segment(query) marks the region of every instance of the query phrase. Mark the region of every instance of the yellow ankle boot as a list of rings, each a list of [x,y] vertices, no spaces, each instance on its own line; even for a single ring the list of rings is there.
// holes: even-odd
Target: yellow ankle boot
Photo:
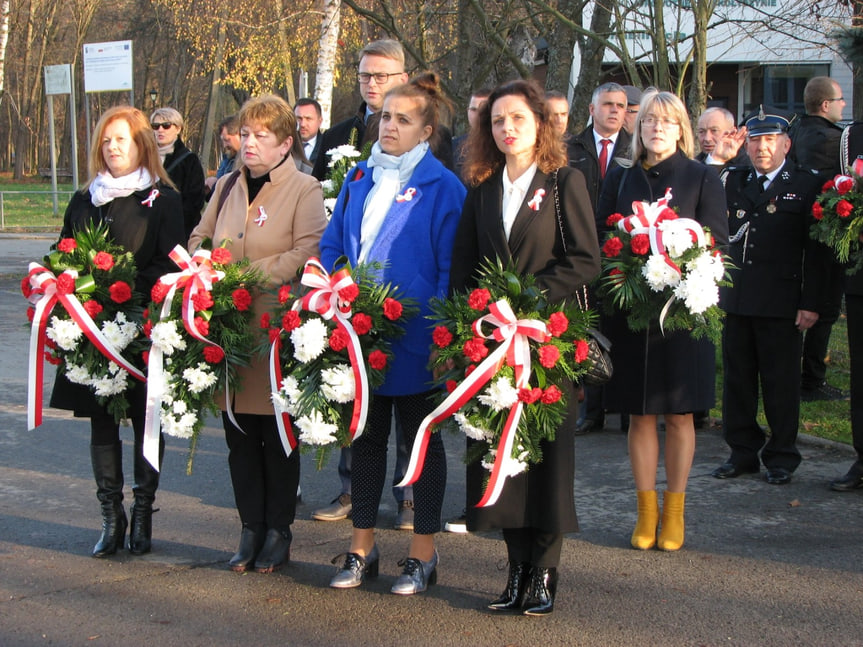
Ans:
[[[684,512],[685,492],[675,492],[665,491],[663,499],[662,522],[658,542],[658,548],[665,551],[675,551],[681,548],[684,542]]]
[[[636,525],[631,538],[631,545],[635,548],[643,550],[647,550],[653,547],[656,543],[656,535],[659,518],[659,511],[656,490],[649,491],[637,491],[637,497],[638,515]]]

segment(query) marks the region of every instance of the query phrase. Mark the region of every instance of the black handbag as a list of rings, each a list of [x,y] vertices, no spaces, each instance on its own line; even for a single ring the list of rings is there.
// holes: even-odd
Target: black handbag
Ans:
[[[587,331],[588,355],[590,362],[590,367],[587,373],[582,378],[583,383],[590,386],[601,386],[605,384],[613,377],[613,366],[610,353],[612,344],[608,338],[596,329],[590,327]],[[560,211],[557,177],[556,170],[553,177],[554,185],[553,189],[555,212],[562,239],[563,249],[566,254],[566,237],[564,233],[562,219]],[[589,309],[587,286],[582,286],[582,296],[576,291],[576,299],[581,310],[585,311]]]

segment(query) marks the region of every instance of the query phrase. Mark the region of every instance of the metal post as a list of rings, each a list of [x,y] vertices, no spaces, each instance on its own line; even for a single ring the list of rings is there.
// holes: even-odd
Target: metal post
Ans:
[[[56,154],[55,133],[53,102],[53,95],[47,95],[49,131],[50,160],[52,193],[53,213],[54,217],[58,216],[57,183]]]

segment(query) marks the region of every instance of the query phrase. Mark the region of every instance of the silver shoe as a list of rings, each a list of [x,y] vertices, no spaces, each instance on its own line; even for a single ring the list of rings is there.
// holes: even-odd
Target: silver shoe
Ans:
[[[336,564],[343,555],[345,559],[341,568],[331,580],[329,586],[333,588],[354,588],[360,586],[366,577],[373,578],[378,577],[379,565],[379,552],[375,543],[371,552],[364,558],[356,553],[350,552],[336,556],[331,563]]]
[[[409,595],[425,591],[429,585],[436,583],[437,574],[436,570],[439,560],[439,553],[435,550],[433,558],[425,562],[418,559],[409,557],[397,563],[404,568],[403,572],[398,578],[391,589],[392,594]]]

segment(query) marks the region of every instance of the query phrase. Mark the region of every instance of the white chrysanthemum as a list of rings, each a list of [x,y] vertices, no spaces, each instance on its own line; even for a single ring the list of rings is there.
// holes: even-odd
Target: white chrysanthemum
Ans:
[[[677,272],[667,264],[664,257],[659,255],[651,255],[645,264],[642,268],[642,275],[646,280],[650,288],[656,292],[662,292],[666,287],[675,286],[679,283],[680,278]]]
[[[302,442],[314,445],[324,445],[332,443],[336,441],[337,426],[326,421],[319,411],[315,410],[310,415],[301,417],[296,420],[295,424],[300,430],[300,440]]]
[[[712,276],[691,271],[684,280],[675,288],[674,293],[676,297],[684,302],[688,311],[694,314],[702,313],[712,306],[717,304],[719,299],[719,289]]]
[[[325,398],[330,401],[340,403],[352,402],[355,398],[355,381],[350,366],[342,364],[321,371],[321,391]]]
[[[330,179],[326,179],[321,181],[321,187],[323,192],[325,193],[333,191],[335,187],[333,181]],[[325,203],[326,205],[326,200]]]
[[[493,470],[495,458],[497,453],[497,449],[490,449],[482,459],[481,464],[484,469],[490,472]]]
[[[721,258],[705,251],[697,257],[686,264],[686,268],[691,272],[697,273],[710,278],[715,282],[719,282],[724,278],[725,272],[725,268]]]
[[[176,322],[174,321],[163,321],[154,325],[151,332],[151,338],[152,344],[161,350],[164,354],[169,356],[173,354],[174,350],[184,350],[186,347],[186,342],[179,333]]]
[[[112,361],[109,361],[108,366],[108,373],[113,376],[120,374],[123,369],[119,365]]]
[[[680,257],[684,252],[693,247],[694,243],[692,236],[689,230],[676,224],[676,220],[662,221],[658,227],[662,234],[662,242],[669,254],[674,258]]]
[[[193,393],[199,393],[212,386],[217,382],[217,376],[207,369],[207,364],[202,362],[196,367],[187,368],[182,372],[183,379],[187,381],[189,385],[189,390]]]
[[[471,424],[467,416],[461,413],[455,413],[453,417],[456,421],[465,435],[469,438],[482,441],[490,441],[493,437],[493,432],[484,429]]]
[[[478,401],[496,411],[500,411],[509,408],[517,402],[518,398],[518,391],[513,385],[507,377],[499,377],[491,383],[484,393],[477,397]]]
[[[104,376],[92,381],[92,386],[96,395],[106,397],[122,393],[126,387],[126,379],[124,374],[113,376]]]
[[[188,412],[188,408],[187,403],[183,400],[177,400],[172,403],[171,408],[174,414],[180,415],[184,414]]]
[[[331,157],[328,167],[332,168],[339,161],[345,158],[355,158],[360,156],[360,152],[354,147],[349,144],[344,144],[325,152]]]
[[[76,384],[89,385],[91,380],[89,372],[85,367],[66,362],[66,376],[69,381]]]
[[[294,347],[294,354],[297,360],[304,363],[310,362],[320,356],[327,346],[328,340],[326,324],[320,319],[315,317],[310,319],[300,326],[291,332],[291,341]]]
[[[106,321],[102,323],[101,331],[110,344],[120,351],[124,350],[131,341],[134,336],[134,324],[132,327],[132,336],[129,336],[127,326],[122,326],[113,321]]]
[[[52,316],[50,325],[46,331],[47,336],[62,349],[68,351],[72,351],[76,349],[79,341],[83,333],[79,327],[74,321],[61,319],[56,316]]]
[[[280,401],[283,405],[283,409],[292,415],[295,415],[298,403],[302,393],[297,380],[292,376],[288,376],[282,379],[279,395]]]
[[[178,417],[173,415],[168,411],[163,408],[161,412],[160,420],[163,433],[173,436],[186,439],[191,438],[197,418],[194,413],[187,413]]]
[[[270,396],[275,408],[279,411],[284,411],[294,416],[294,412],[291,409],[290,404],[287,397],[278,392],[271,392]]]

